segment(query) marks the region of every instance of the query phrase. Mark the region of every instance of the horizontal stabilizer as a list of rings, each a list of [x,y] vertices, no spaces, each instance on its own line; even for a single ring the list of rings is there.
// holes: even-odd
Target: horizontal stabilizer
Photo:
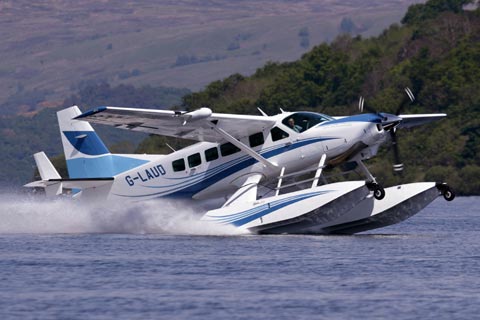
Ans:
[[[50,182],[47,180],[41,180],[39,181],[35,181],[24,185],[24,187],[39,188],[44,188],[47,197],[53,197],[59,195],[63,192],[63,187],[62,183],[56,182]]]
[[[112,176],[108,178],[88,178],[80,179],[82,178],[76,179],[51,179],[32,182],[24,186],[27,187],[42,187],[46,188],[55,185],[63,184],[63,188],[74,189],[85,189],[95,187],[100,187],[112,183],[114,179]]]
[[[24,187],[39,188],[44,188],[47,197],[53,197],[62,194],[64,188],[71,189],[81,189],[83,193],[87,190],[92,190],[93,194],[97,193],[100,194],[104,192],[99,189],[95,188],[104,187],[109,188],[113,183],[114,177],[102,178],[89,178],[67,179],[63,179],[58,176],[58,178],[44,179],[26,184]]]

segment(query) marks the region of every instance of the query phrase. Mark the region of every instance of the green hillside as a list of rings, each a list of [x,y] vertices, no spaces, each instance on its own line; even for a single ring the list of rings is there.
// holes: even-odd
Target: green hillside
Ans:
[[[356,114],[359,96],[364,96],[371,107],[386,112],[394,112],[404,95],[403,88],[410,87],[416,95],[417,102],[405,108],[402,113],[425,113],[446,112],[449,118],[410,131],[402,130],[398,132],[401,155],[406,167],[402,176],[394,176],[391,165],[392,159],[387,147],[382,150],[380,155],[368,162],[372,170],[383,184],[392,185],[403,181],[410,182],[426,180],[447,181],[463,195],[480,194],[480,9],[464,11],[461,6],[471,1],[453,0],[433,0],[423,4],[418,4],[410,7],[403,20],[403,25],[393,25],[377,37],[366,39],[344,35],[337,38],[330,44],[320,44],[302,56],[300,60],[290,63],[269,63],[249,77],[235,74],[221,81],[211,82],[205,90],[187,95],[183,99],[183,107],[190,110],[207,106],[218,112],[258,114],[257,106],[270,114],[278,113],[279,107],[289,111],[302,110],[312,110],[334,115]]]

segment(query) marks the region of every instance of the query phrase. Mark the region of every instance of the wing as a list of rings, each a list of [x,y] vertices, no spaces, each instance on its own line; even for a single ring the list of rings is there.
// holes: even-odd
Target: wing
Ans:
[[[202,141],[217,142],[225,141],[224,137],[215,130],[211,130],[215,127],[226,131],[236,139],[250,135],[271,127],[275,124],[275,120],[264,116],[239,115],[229,114],[214,113],[208,108],[203,108],[190,112],[166,110],[158,110],[130,108],[108,107],[100,107],[84,113],[74,119],[80,120],[84,120],[94,123],[109,125],[119,128],[159,135]]]
[[[403,115],[399,115],[400,118],[402,118],[402,122],[398,125],[398,128],[409,128],[425,124],[434,121],[439,120],[447,116],[444,112],[440,114],[421,114]]]

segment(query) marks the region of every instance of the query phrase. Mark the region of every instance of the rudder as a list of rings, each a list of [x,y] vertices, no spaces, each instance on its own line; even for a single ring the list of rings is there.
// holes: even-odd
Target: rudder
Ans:
[[[142,159],[135,155],[121,155],[111,154],[108,149],[94,130],[92,126],[86,121],[74,119],[82,113],[77,106],[73,106],[57,112],[57,116],[59,124],[61,137],[68,171],[70,178],[104,178],[113,177],[118,174],[125,171],[149,162],[149,160]]]
[[[71,107],[57,112],[57,116],[65,155],[67,161],[73,159],[91,156],[97,156],[110,154],[108,149],[98,136],[91,125],[87,122],[73,119],[82,113],[76,105]]]

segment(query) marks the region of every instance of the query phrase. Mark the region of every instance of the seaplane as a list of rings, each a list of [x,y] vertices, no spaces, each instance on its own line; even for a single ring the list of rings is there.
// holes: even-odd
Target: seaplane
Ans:
[[[62,178],[43,151],[33,155],[41,178],[24,186],[44,188],[47,196],[57,196],[70,189],[73,198],[86,201],[144,201],[159,198],[185,198],[197,200],[222,199],[222,206],[206,211],[201,219],[208,223],[232,226],[256,234],[352,234],[398,223],[417,213],[440,195],[450,202],[456,195],[445,182],[418,182],[383,188],[363,162],[377,155],[380,146],[390,140],[393,146],[396,162],[393,169],[400,172],[404,167],[399,160],[395,132],[402,128],[409,128],[445,118],[446,113],[402,115],[400,107],[395,114],[376,112],[363,113],[366,101],[361,97],[359,103],[360,115],[335,117],[313,112],[286,112],[280,109],[281,113],[271,116],[259,109],[260,115],[243,115],[216,113],[206,107],[191,111],[161,110],[105,106],[82,112],[76,105],[60,111],[57,115],[69,178]],[[111,126],[121,129],[199,141],[191,146],[162,155],[140,154],[112,154],[93,129],[91,123]],[[330,183],[323,172],[325,168],[341,167],[346,164],[360,172],[365,179]],[[410,101],[416,99],[407,87],[405,90]]]

